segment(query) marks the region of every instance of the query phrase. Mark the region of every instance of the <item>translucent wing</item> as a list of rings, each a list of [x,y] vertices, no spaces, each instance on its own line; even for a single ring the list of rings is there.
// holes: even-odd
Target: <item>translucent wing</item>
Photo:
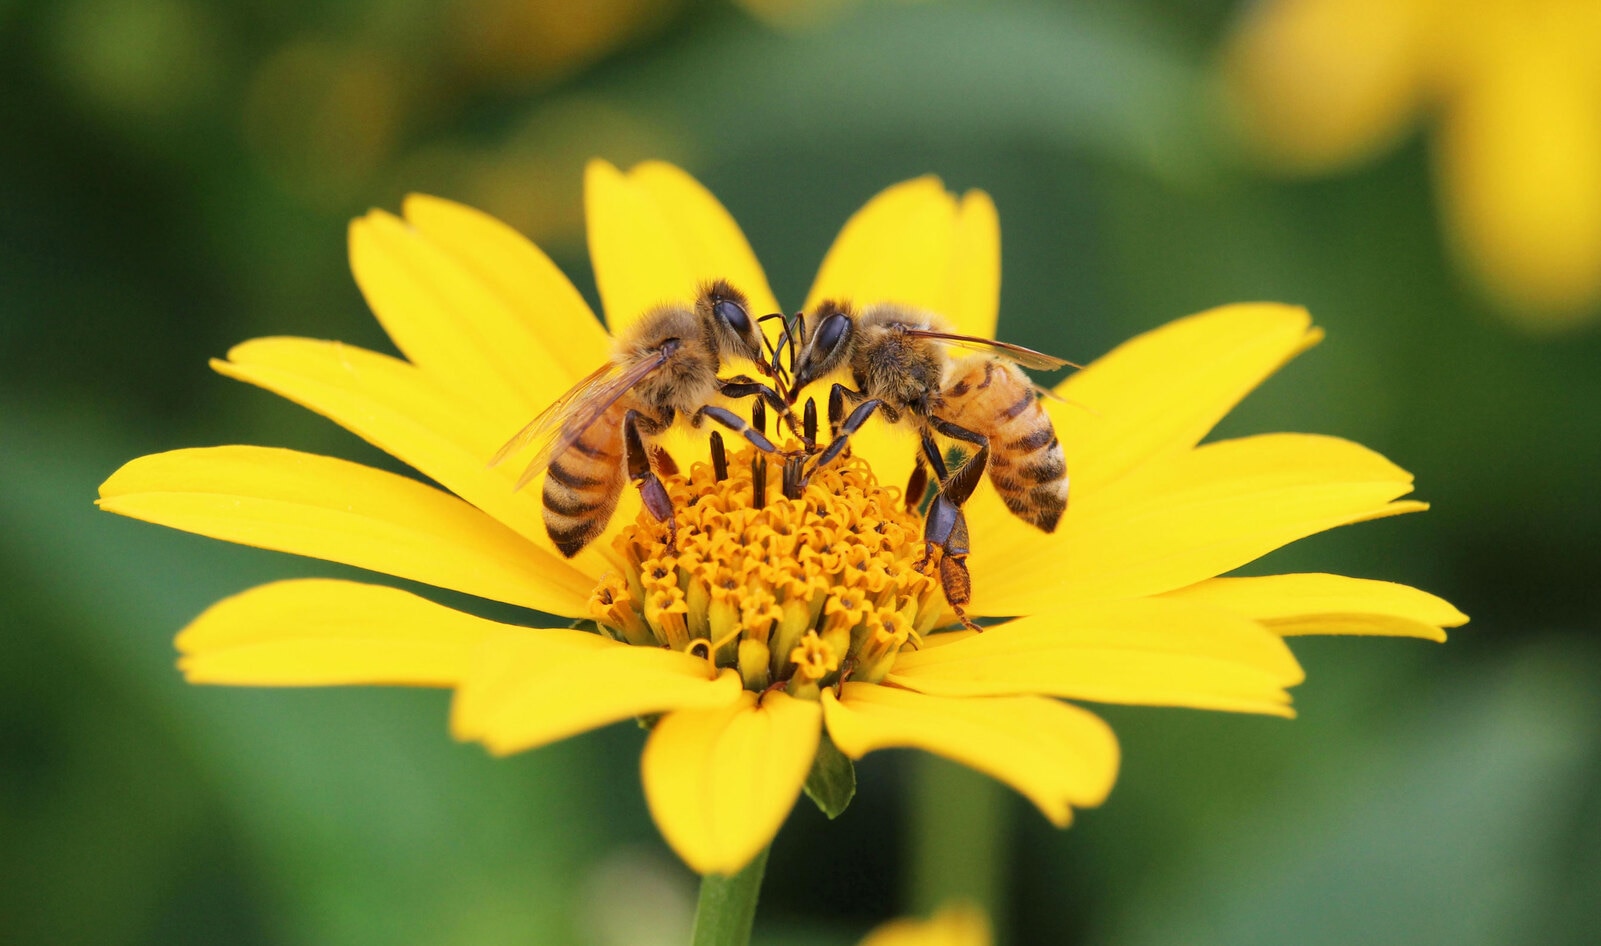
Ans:
[[[588,428],[601,418],[621,397],[665,363],[668,352],[663,352],[629,366],[608,362],[565,393],[502,446],[490,460],[488,466],[494,467],[531,444],[540,443],[539,448],[513,487],[520,490],[547,468],[552,461],[574,445]]]
[[[1072,362],[1017,345],[981,337],[960,335],[921,329],[909,329],[904,332],[908,336],[932,339],[950,345],[971,350],[997,353],[1025,367],[1043,370],[1054,370],[1064,367],[1082,367]]]

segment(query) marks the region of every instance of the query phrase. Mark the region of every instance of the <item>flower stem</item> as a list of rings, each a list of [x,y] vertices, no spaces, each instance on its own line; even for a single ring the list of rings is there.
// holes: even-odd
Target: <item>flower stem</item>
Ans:
[[[702,879],[694,924],[692,946],[748,946],[758,898],[770,847],[762,850],[753,861],[737,874],[731,876],[705,875]]]
[[[999,783],[986,776],[935,756],[919,754],[914,762],[910,803],[912,827],[908,857],[910,864],[908,898],[911,911],[925,916],[949,902],[964,900],[980,906],[989,913],[998,942],[1003,940],[1007,929],[1006,897],[1009,850],[1008,798]]]

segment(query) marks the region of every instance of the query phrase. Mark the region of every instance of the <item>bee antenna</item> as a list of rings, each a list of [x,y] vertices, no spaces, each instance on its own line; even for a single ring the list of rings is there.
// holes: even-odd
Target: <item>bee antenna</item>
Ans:
[[[780,319],[784,329],[784,333],[776,344],[770,341],[764,332],[762,335],[763,341],[769,351],[770,363],[775,386],[782,397],[788,402],[789,398],[787,389],[790,378],[788,369],[781,364],[781,355],[786,343],[790,344],[793,353],[793,341],[787,317],[780,313],[774,313],[758,318],[758,324],[773,319]]]
[[[762,340],[775,364],[779,353],[782,349],[782,345],[785,339],[781,338],[776,346],[763,331],[761,334]],[[781,320],[785,318],[782,313],[773,313],[756,319],[758,324],[763,323],[776,318]],[[785,338],[788,334],[786,329]]]

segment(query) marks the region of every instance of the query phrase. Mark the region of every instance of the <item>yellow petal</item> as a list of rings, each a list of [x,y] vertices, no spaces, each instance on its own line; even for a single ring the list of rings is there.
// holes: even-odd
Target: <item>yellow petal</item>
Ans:
[[[880,485],[904,490],[920,449],[917,432],[913,426],[903,423],[891,424],[876,416],[851,438],[851,452],[865,459],[871,465],[874,477]]]
[[[1069,504],[1070,511],[1133,469],[1191,449],[1240,400],[1280,366],[1322,338],[1304,309],[1276,304],[1236,304],[1185,317],[1131,339],[1062,382],[1057,388],[1063,400],[1042,400],[1062,444],[1071,485]],[[1010,514],[986,480],[966,507],[981,562],[1026,559],[1049,545],[1040,532]]]
[[[820,733],[820,711],[816,702],[789,698],[781,692],[768,693],[758,706],[755,694],[745,691],[736,704],[720,710],[678,710],[660,721],[648,740],[641,764],[649,808],[663,836],[688,865],[702,874],[732,874],[743,868],[770,842],[792,808],[811,767]]]
[[[951,283],[949,308],[942,311],[953,323],[958,333],[990,338],[996,338],[1001,274],[1001,254],[999,220],[993,201],[986,192],[971,189],[962,198],[958,207],[951,264]]]
[[[665,649],[631,646],[594,634],[565,630],[556,635],[540,629],[491,636],[476,648],[452,709],[452,731],[459,740],[480,740],[495,754],[507,754],[528,749],[622,720],[685,708],[713,709],[733,704],[742,692],[737,673],[726,669],[716,676],[704,659]]]
[[[1291,574],[1240,578],[1217,578],[1166,594],[1167,599],[1211,605],[1253,618],[1281,635],[1332,634],[1402,636],[1445,641],[1444,628],[1466,624],[1467,617],[1441,598],[1402,584],[1327,574]]]
[[[1559,329],[1590,319],[1601,296],[1601,90],[1592,77],[1594,61],[1568,60],[1547,45],[1524,42],[1509,50],[1446,111],[1437,150],[1448,217],[1457,247],[1495,296],[1529,328]]]
[[[934,176],[927,176],[892,186],[871,199],[846,224],[826,256],[806,303],[808,309],[824,299],[847,299],[860,305],[889,301],[928,310],[944,317],[958,333],[995,337],[1000,281],[999,221],[992,200],[983,191],[970,191],[958,201]],[[852,451],[870,461],[881,485],[904,486],[918,448],[913,429],[873,419],[852,440]],[[825,406],[832,382],[849,383],[842,372],[813,384],[807,392]]]
[[[1427,27],[1421,4],[1399,0],[1280,0],[1252,5],[1225,50],[1224,72],[1235,120],[1263,157],[1289,171],[1320,172],[1358,161],[1389,145],[1408,126],[1425,92]]]
[[[397,589],[337,580],[311,579],[284,581],[258,587],[214,604],[178,635],[179,665],[191,683],[275,686],[366,684],[455,685],[464,677],[474,646],[487,636],[504,631],[508,627],[451,609]]]
[[[494,331],[508,341],[508,349],[493,354],[511,363],[519,373],[542,376],[531,379],[557,388],[545,402],[589,374],[609,357],[612,342],[573,284],[538,247],[508,225],[480,211],[441,198],[413,194],[404,202],[404,217],[423,239],[438,248],[492,291],[515,321],[515,326]],[[546,372],[546,361],[553,362],[560,369]],[[473,312],[472,317],[485,319],[489,313]]]
[[[975,591],[974,612],[982,614],[1033,614],[1085,600],[1106,600],[1171,591],[1228,572],[1292,541],[1338,526],[1427,508],[1423,503],[1391,501],[1411,491],[1411,476],[1371,450],[1337,438],[1295,434],[1275,434],[1211,443],[1162,463],[1152,463],[1099,492],[1075,497],[1055,534],[1032,533],[1004,548],[985,545],[975,527],[974,551],[969,560]]]
[[[959,203],[934,176],[926,176],[892,186],[874,197],[849,219],[827,254],[805,304],[808,309],[826,299],[848,299],[860,305],[893,302],[931,311],[951,321],[959,333],[994,337],[1000,280],[999,226],[993,203],[985,193],[971,190]]]
[[[1286,687],[1301,682],[1302,670],[1280,638],[1256,622],[1221,608],[1163,599],[1133,599],[1069,606],[1003,624],[944,646],[901,652],[887,681],[925,693],[949,696],[1041,694],[1102,702],[1178,706],[1290,716]]]
[[[374,211],[350,224],[349,233],[351,269],[370,307],[397,347],[409,360],[469,403],[505,404],[530,417],[564,390],[564,370],[486,283],[404,221],[382,211]]]
[[[232,542],[325,559],[557,614],[581,615],[594,582],[546,550],[535,547],[467,503],[411,479],[342,460],[281,449],[245,446],[177,450],[139,458],[126,464],[101,486],[99,506],[109,511]]]
[[[1070,823],[1072,806],[1093,806],[1103,801],[1115,780],[1119,759],[1116,737],[1105,723],[1088,711],[1039,696],[951,699],[871,684],[846,683],[838,700],[829,689],[823,695],[825,719],[831,738],[844,754],[856,760],[873,750],[899,747],[918,748],[964,764],[1010,785],[1034,803],[1056,826]]]
[[[469,405],[413,366],[399,360],[342,343],[290,338],[267,338],[243,343],[229,351],[229,361],[212,361],[218,373],[263,387],[329,418],[472,503],[535,544],[556,554],[543,525],[538,481],[521,491],[513,489],[521,470],[508,463],[491,469],[486,465],[497,449],[531,418],[520,412],[508,413],[505,405]],[[596,577],[607,567],[592,548],[574,560],[581,573]],[[618,516],[632,516],[636,499],[626,492]]]
[[[1064,401],[1044,400],[1063,445],[1074,489],[1082,494],[1095,492],[1137,466],[1192,448],[1247,394],[1289,360],[1322,338],[1304,309],[1271,303],[1228,305],[1181,319],[1129,340],[1056,387]]]
[[[585,170],[585,203],[590,254],[608,325],[615,334],[661,303],[691,303],[701,284],[722,277],[749,296],[756,317],[780,310],[753,252],[734,220],[709,192],[681,170],[659,162],[645,163],[626,175],[605,161],[595,160]]]
[[[694,272],[697,283],[725,278],[746,294],[756,317],[782,311],[755,253],[737,222],[716,197],[693,177],[675,165],[659,161],[647,161],[634,167],[627,175],[631,184],[654,200],[673,231],[680,250]]]
[[[880,925],[861,941],[860,946],[990,946],[992,939],[989,922],[984,912],[973,904],[959,903],[943,907],[927,920],[902,918]]]
[[[648,310],[663,303],[690,300],[696,288],[690,270],[659,207],[611,164],[595,159],[586,167],[584,195],[589,252],[606,321],[614,336]]]

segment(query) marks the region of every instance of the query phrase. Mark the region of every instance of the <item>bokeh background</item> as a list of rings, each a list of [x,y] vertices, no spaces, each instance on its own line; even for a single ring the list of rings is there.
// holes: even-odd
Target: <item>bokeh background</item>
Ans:
[[[1002,216],[1004,337],[1082,361],[1169,319],[1231,300],[1270,299],[1307,304],[1329,336],[1249,399],[1218,433],[1305,430],[1353,437],[1414,471],[1431,512],[1346,528],[1275,553],[1262,570],[1324,570],[1404,581],[1446,596],[1474,618],[1448,642],[1297,639],[1308,673],[1294,722],[1184,711],[1108,708],[1127,760],[1110,802],[1059,833],[1020,800],[899,752],[869,758],[855,805],[832,824],[803,801],[776,844],[757,930],[763,944],[850,944],[876,922],[964,889],[989,897],[1004,942],[1099,944],[1591,943],[1601,917],[1601,342],[1581,306],[1560,332],[1536,331],[1462,263],[1440,203],[1431,118],[1399,124],[1361,164],[1278,178],[1235,142],[1216,76],[1243,11],[1226,0],[1135,0],[1119,4],[633,0],[290,0],[3,0],[0,25],[0,942],[24,944],[648,944],[684,942],[695,882],[654,834],[637,783],[638,729],[627,724],[500,762],[448,738],[444,693],[377,690],[265,691],[187,688],[173,668],[172,633],[215,599],[275,577],[340,574],[339,568],[230,546],[95,512],[95,486],[127,458],[182,446],[241,442],[288,446],[394,466],[331,423],[208,371],[206,359],[253,335],[302,334],[391,350],[354,289],[343,258],[346,220],[417,190],[459,199],[502,216],[546,247],[589,295],[578,184],[585,159],[669,158],[707,182],[745,227],[781,298],[795,306],[844,217],[886,184],[927,172],[993,193]],[[992,855],[960,839],[964,828],[997,837]]]

